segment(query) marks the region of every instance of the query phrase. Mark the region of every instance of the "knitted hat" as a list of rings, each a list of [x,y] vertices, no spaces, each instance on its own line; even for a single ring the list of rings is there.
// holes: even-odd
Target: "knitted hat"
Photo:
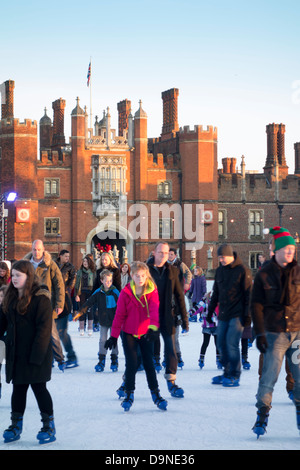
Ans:
[[[233,254],[233,250],[231,246],[227,244],[222,244],[224,245],[219,246],[217,251],[217,255],[220,256],[234,256]]]
[[[273,235],[274,247],[274,251],[276,251],[288,245],[296,245],[294,238],[292,236],[287,229],[286,229],[282,227],[276,226],[274,227],[269,229],[265,229],[262,231],[266,234],[268,234],[269,233]]]

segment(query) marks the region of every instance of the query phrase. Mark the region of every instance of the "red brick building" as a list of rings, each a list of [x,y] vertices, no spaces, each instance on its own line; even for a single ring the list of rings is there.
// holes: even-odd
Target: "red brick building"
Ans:
[[[16,190],[18,197],[15,203],[8,203],[8,259],[21,258],[30,250],[32,241],[38,238],[43,240],[48,251],[55,255],[63,248],[70,249],[73,263],[79,267],[83,253],[95,253],[98,246],[111,245],[120,261],[145,260],[159,239],[168,239],[170,245],[179,249],[182,258],[188,265],[196,253],[196,262],[206,270],[217,266],[216,246],[223,241],[232,243],[245,262],[255,269],[259,251],[267,253],[267,241],[262,232],[263,227],[279,222],[279,207],[283,206],[281,217],[283,223],[296,235],[300,200],[300,143],[295,145],[295,174],[289,176],[284,155],[284,139],[285,127],[281,124],[267,126],[267,157],[263,175],[246,173],[244,161],[239,172],[236,167],[236,159],[222,159],[223,168],[218,171],[217,156],[217,129],[209,126],[180,127],[178,121],[178,89],[171,89],[162,93],[163,111],[163,123],[161,135],[154,139],[147,136],[147,115],[141,103],[134,114],[131,108],[131,102],[126,99],[118,103],[118,132],[111,128],[111,115],[108,107],[100,121],[96,117],[93,129],[89,128],[87,110],[81,108],[78,97],[71,115],[71,136],[67,143],[64,134],[64,119],[65,101],[60,98],[53,102],[53,122],[46,112],[39,122],[28,120],[21,122],[14,117],[14,82],[8,80],[5,84],[6,96],[0,123],[0,156],[1,192]]]

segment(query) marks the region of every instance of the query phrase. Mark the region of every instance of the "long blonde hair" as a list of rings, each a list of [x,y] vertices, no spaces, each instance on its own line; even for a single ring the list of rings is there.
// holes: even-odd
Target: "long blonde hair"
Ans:
[[[130,265],[131,271],[131,278],[137,271],[141,270],[145,271],[147,275],[147,277],[146,281],[144,285],[144,289],[148,287],[149,286],[149,282],[152,282],[155,288],[156,286],[156,285],[150,273],[150,271],[148,266],[146,263],[139,261],[135,261]]]

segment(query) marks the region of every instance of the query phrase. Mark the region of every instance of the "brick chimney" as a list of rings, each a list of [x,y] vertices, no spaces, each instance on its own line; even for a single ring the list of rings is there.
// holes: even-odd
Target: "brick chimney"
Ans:
[[[1,99],[2,103],[1,108],[1,118],[4,119],[9,119],[14,117],[14,92],[15,82],[11,80],[10,80],[3,82],[1,89]]]
[[[117,108],[119,113],[118,124],[118,134],[119,136],[123,136],[123,132],[128,130],[128,119],[131,109],[131,101],[130,101],[126,99],[117,104]]]
[[[56,146],[65,145],[64,126],[64,111],[66,104],[65,100],[61,98],[58,99],[52,103],[52,107],[54,112],[53,119],[53,135],[52,146]]]
[[[163,108],[163,119],[162,136],[173,132],[177,132],[179,130],[178,119],[178,102],[179,90],[175,88],[162,92]]]

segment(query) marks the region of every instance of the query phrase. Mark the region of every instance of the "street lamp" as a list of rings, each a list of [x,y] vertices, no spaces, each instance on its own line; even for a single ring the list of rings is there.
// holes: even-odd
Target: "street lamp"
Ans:
[[[282,224],[282,213],[284,206],[285,205],[279,205],[278,203],[279,217],[279,224],[280,228]]]
[[[17,196],[18,195],[14,192],[6,192],[0,195],[0,236],[1,240],[0,249],[0,258],[1,260],[5,260],[7,255],[6,251],[7,247],[7,220],[8,212],[4,207],[4,203],[7,202],[14,202]]]

